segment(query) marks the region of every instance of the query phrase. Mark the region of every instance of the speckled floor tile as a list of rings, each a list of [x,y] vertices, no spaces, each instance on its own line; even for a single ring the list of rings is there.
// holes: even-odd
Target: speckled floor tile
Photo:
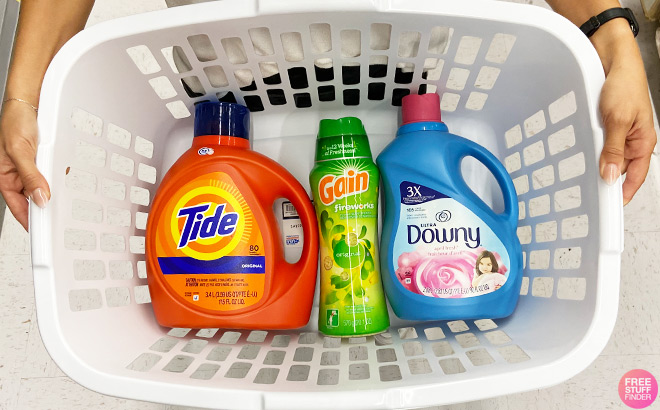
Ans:
[[[630,232],[645,232],[660,231],[660,218],[654,217],[658,207],[657,202],[660,197],[660,158],[655,154],[652,159],[649,174],[646,180],[631,202],[624,208],[625,226],[625,231]]]
[[[35,410],[39,409],[58,410],[89,410],[93,409],[114,410],[163,410],[165,406],[163,405],[116,398],[99,394],[83,387],[66,377],[57,377],[53,378],[37,378],[21,379],[19,398],[16,410]]]
[[[26,348],[26,358],[20,371],[21,378],[56,377],[61,377],[65,375],[54,362],[46,350],[41,338],[35,312],[31,319],[30,328],[30,332]]]
[[[476,401],[472,402],[460,403],[444,406],[438,406],[429,408],[423,410],[484,410],[488,407],[484,407],[484,403],[481,401]]]
[[[30,320],[34,309],[34,291],[30,259],[29,255],[0,255],[0,322],[8,326],[15,326]]]
[[[29,235],[10,213],[7,209],[2,222],[2,226],[0,238],[0,255],[30,255],[30,248]]]
[[[640,354],[649,354],[660,355],[660,347],[657,343],[660,339],[660,304],[657,299],[660,294],[660,269],[657,262],[658,243],[660,243],[660,232],[648,232],[632,233],[626,232],[625,237],[626,244],[622,259],[620,297],[617,323],[607,346],[602,355]]]
[[[554,387],[524,393],[511,395],[507,396],[508,410],[527,410],[531,409],[542,410],[564,410],[568,408],[566,405],[566,392],[565,383]]]
[[[138,1],[132,0],[114,0],[110,1],[96,1],[87,23],[87,27],[97,24],[101,22],[135,14],[166,8],[165,0],[142,0]]]
[[[623,409],[630,409],[620,399],[618,392],[618,384],[622,376],[627,372],[634,369],[644,369],[656,375],[660,374],[660,355],[630,355],[626,356],[600,356],[593,365],[566,383],[566,409],[602,410]],[[660,403],[656,402],[651,408],[658,408]]]
[[[203,409],[202,409],[194,407],[187,407],[177,406],[173,406],[169,405],[171,406],[166,406],[164,410],[205,410]]]
[[[18,326],[11,327],[7,326],[0,326],[0,410],[12,410],[16,408],[20,386],[20,379],[19,375],[20,369],[25,358],[26,345],[30,327],[29,323],[25,323]]]

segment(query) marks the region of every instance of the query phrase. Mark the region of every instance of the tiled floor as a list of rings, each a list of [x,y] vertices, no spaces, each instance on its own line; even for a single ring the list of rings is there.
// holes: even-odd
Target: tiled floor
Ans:
[[[436,408],[446,410],[502,410],[625,409],[617,394],[618,381],[626,371],[641,367],[660,377],[660,304],[657,299],[660,292],[660,269],[656,250],[660,239],[660,208],[656,200],[660,197],[660,164],[655,156],[647,182],[631,204],[625,208],[625,251],[622,258],[621,293],[617,325],[607,347],[593,364],[579,375],[555,387],[493,399]],[[0,409],[40,410],[45,409],[134,409],[183,410],[179,407],[131,401],[101,395],[83,388],[65,376],[51,360],[42,344],[36,321],[30,257],[29,237],[7,211],[0,235],[0,348]],[[163,7],[162,0],[144,0],[137,2],[130,0],[98,0],[90,21],[92,24],[107,19]],[[658,62],[652,34],[642,44],[650,75],[651,85],[655,93],[660,92]],[[625,2],[639,10],[638,1]],[[652,30],[653,24],[646,22],[646,27]]]

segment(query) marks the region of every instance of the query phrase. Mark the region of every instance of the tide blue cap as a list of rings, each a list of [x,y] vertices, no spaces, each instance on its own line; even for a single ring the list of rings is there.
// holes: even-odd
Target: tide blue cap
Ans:
[[[194,136],[213,135],[233,136],[249,140],[249,117],[250,113],[247,107],[236,103],[218,102],[203,102],[197,104],[195,108]]]

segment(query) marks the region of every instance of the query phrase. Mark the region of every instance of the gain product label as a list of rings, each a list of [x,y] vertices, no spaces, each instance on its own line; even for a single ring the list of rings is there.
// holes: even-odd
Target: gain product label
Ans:
[[[397,278],[404,287],[411,292],[434,298],[464,298],[477,296],[496,291],[507,281],[510,262],[509,256],[503,244],[486,223],[479,218],[471,211],[453,198],[420,184],[405,181],[400,184],[401,205],[399,219],[394,242],[393,255]]]
[[[383,331],[390,325],[379,271],[378,238],[377,229],[379,172],[371,158],[367,138],[363,136],[343,136],[319,140],[317,147],[317,163],[310,176],[320,230],[320,290],[319,330],[328,335],[345,336],[374,334]],[[363,148],[369,156],[357,157]]]
[[[222,172],[213,172],[195,178],[178,189],[165,205],[163,221],[156,228],[156,250],[159,266],[165,280],[177,295],[197,306],[216,311],[230,311],[245,308],[260,302],[264,292],[266,265],[262,235],[258,225],[247,203],[229,176]]]

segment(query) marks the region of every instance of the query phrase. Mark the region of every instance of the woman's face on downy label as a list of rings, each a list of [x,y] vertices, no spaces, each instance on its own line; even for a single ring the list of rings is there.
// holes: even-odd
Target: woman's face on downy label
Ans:
[[[492,273],[492,262],[490,258],[491,257],[485,257],[480,260],[479,265],[479,270],[482,274],[491,273]]]

